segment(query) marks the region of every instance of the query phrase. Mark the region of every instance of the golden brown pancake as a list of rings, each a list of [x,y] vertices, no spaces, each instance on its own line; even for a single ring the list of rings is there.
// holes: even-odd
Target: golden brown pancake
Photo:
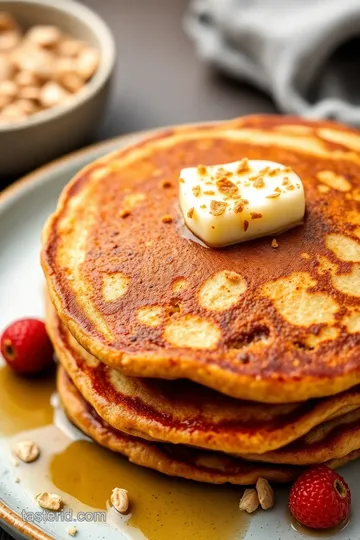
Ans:
[[[330,122],[313,122],[282,116],[252,116],[212,125],[185,126],[167,130],[95,162],[77,174],[64,191],[54,215],[49,219],[43,234],[42,262],[52,299],[61,318],[81,345],[101,360],[131,376],[152,377],[167,379],[187,378],[237,398],[278,403],[293,402],[337,393],[360,383],[360,181],[360,137],[358,131]],[[279,247],[274,250],[268,237],[222,249],[210,249],[188,239],[178,205],[178,180],[180,168],[201,164],[212,165],[245,158],[271,160],[292,167],[305,186],[307,210],[304,224],[277,237]],[[238,274],[245,285],[240,291],[231,275]]]
[[[252,459],[287,463],[307,463],[313,461],[326,461],[332,457],[340,457],[360,447],[359,415],[360,393],[359,387],[334,397],[297,404],[277,405],[266,405],[236,400],[186,380],[178,381],[161,381],[154,379],[132,379],[105,365],[85,351],[74,339],[58,318],[52,305],[47,303],[47,328],[59,360],[74,383],[86,400],[108,424],[119,430],[144,439],[195,446],[245,456],[252,452]],[[353,410],[355,415],[347,424],[342,418]],[[317,430],[312,428],[328,420],[327,424]],[[339,424],[330,420],[339,417]],[[309,444],[316,439],[319,444]],[[309,434],[297,441],[303,434]]]
[[[255,484],[259,476],[274,482],[288,482],[294,479],[304,468],[252,462],[228,456],[224,454],[177,445],[172,445],[146,441],[123,433],[109,426],[84,399],[72,383],[64,369],[60,367],[58,371],[57,387],[60,398],[66,413],[71,421],[86,434],[101,445],[111,450],[125,455],[132,463],[156,470],[165,474],[198,481],[217,484],[230,483],[241,485]],[[331,460],[326,463],[330,468],[337,468],[360,456],[359,449],[340,459]]]

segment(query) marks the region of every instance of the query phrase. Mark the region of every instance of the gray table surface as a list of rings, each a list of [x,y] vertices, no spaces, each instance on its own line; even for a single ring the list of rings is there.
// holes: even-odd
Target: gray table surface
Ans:
[[[182,18],[189,0],[82,0],[85,4],[97,11],[105,20],[113,31],[117,46],[117,67],[109,105],[102,124],[93,140],[99,141],[129,132],[185,122],[219,120],[251,113],[275,113],[274,105],[268,97],[245,84],[241,84],[211,71],[200,63],[195,55],[193,46],[184,33],[182,27]],[[0,529],[0,540],[10,540],[9,536]]]

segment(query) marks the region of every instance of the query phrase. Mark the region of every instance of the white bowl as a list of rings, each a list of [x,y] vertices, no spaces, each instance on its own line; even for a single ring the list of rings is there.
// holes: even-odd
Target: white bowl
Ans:
[[[7,11],[12,14],[24,30],[36,24],[54,24],[73,37],[81,39],[98,49],[100,53],[100,64],[96,73],[83,89],[64,105],[43,111],[19,122],[0,126],[0,176],[15,175],[32,169],[78,147],[87,141],[100,122],[106,103],[109,86],[115,63],[115,44],[110,30],[100,17],[87,7],[72,0],[61,0],[57,2],[53,0],[0,0],[0,11]]]

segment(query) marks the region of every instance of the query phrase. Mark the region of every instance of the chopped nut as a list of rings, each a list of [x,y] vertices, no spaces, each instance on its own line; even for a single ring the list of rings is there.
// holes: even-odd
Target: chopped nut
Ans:
[[[293,185],[289,185],[285,188],[288,190],[294,190],[294,186]]]
[[[267,167],[264,168],[259,171],[259,174],[263,174],[265,175],[269,173],[270,169],[271,168],[267,166]]]
[[[72,526],[67,528],[67,534],[70,536],[74,537],[77,533],[77,528],[74,526]]]
[[[189,208],[191,209],[187,212],[187,216],[191,219],[193,218],[194,212],[194,208]]]
[[[16,443],[13,449],[14,454],[23,462],[30,463],[34,461],[38,458],[40,454],[40,450],[38,446],[35,442],[31,441],[21,441]]]
[[[125,218],[131,215],[131,211],[128,209],[122,209],[121,211],[120,209],[119,215],[121,218]]]
[[[0,34],[0,51],[4,52],[6,51],[10,51],[14,49],[19,45],[21,38],[20,33],[16,30],[8,30],[10,31],[2,32]]]
[[[235,207],[234,210],[235,214],[241,213],[244,209],[244,204],[243,202],[239,202]]]
[[[62,34],[58,27],[51,25],[39,25],[31,27],[25,36],[25,38],[36,45],[40,47],[47,48],[53,48],[57,46],[60,41]]]
[[[266,196],[266,198],[271,198],[269,199],[278,198],[280,195],[280,193],[276,192],[278,193],[269,194],[271,195]]]
[[[201,175],[206,175],[207,171],[207,170],[206,166],[202,165],[198,165],[197,168],[197,172]]]
[[[60,511],[63,505],[63,501],[61,497],[59,495],[46,492],[43,492],[38,495],[37,494],[36,500],[40,507],[41,507],[45,509],[56,511]]]
[[[282,185],[286,186],[287,185],[289,184],[289,179],[288,177],[284,177],[283,182],[282,180]]]
[[[244,222],[243,227],[245,232],[246,232],[249,226],[249,222],[246,220],[244,220]]]
[[[280,169],[278,168],[274,168],[276,169],[272,169],[269,173],[268,172],[269,176],[274,176],[280,173]]]
[[[211,190],[206,190],[208,191],[204,191],[204,195],[208,195],[210,196],[215,195],[215,192]]]
[[[240,162],[236,172],[239,174],[244,173],[250,171],[249,163],[247,158],[243,158]]]
[[[119,488],[115,488],[112,490],[111,501],[111,502],[113,506],[118,512],[122,513],[126,513],[129,507],[129,499],[127,490]]]
[[[57,52],[62,56],[67,57],[74,57],[78,56],[81,51],[86,47],[85,43],[79,40],[68,38],[64,38],[66,39],[61,40],[57,48]]]
[[[35,74],[29,71],[24,70],[17,73],[14,78],[14,82],[20,87],[39,87],[40,84],[38,79]]]
[[[225,271],[225,275],[228,280],[232,282],[237,283],[242,279],[240,275],[238,273],[231,271]]]
[[[58,84],[54,82],[47,82],[42,88],[40,94],[40,102],[43,107],[48,108],[58,105],[64,102],[68,96],[67,91]]]
[[[168,215],[164,215],[162,218],[162,222],[165,223],[172,223],[173,220],[172,216]]]
[[[274,191],[278,193],[281,193],[281,189],[278,187],[276,187]]]
[[[279,245],[276,239],[273,239],[271,243],[271,247],[274,248],[278,248],[279,246]]]
[[[201,189],[199,185],[192,187],[192,191],[195,197],[196,197],[200,196],[201,192]]]
[[[265,183],[263,177],[260,176],[254,181],[253,186],[256,188],[261,188],[265,186]]]
[[[163,182],[162,180],[161,187],[164,188],[168,188],[172,187],[172,183],[168,180],[164,180]]]
[[[263,510],[268,510],[274,506],[274,492],[269,483],[266,479],[259,477],[256,484],[256,488],[260,504]]]
[[[20,88],[19,87],[18,97],[22,99],[29,100],[38,101],[40,97],[40,88],[35,86],[25,86]]]
[[[220,192],[229,196],[232,197],[238,194],[239,192],[239,188],[232,182],[225,177],[221,177],[216,183],[217,186]]]
[[[203,205],[200,205],[201,210],[202,209],[206,209],[207,208],[206,204],[201,204]]]
[[[214,200],[211,200],[210,205],[210,213],[215,216],[219,216],[223,214],[225,211],[228,205],[226,202],[222,202]]]
[[[252,219],[259,219],[263,217],[261,213],[255,212],[250,212],[251,218]]]
[[[81,51],[77,59],[77,65],[76,63],[78,73],[83,79],[87,81],[93,76],[97,69],[99,64],[100,58],[99,53],[97,50],[90,47],[87,47]]]
[[[4,81],[9,80],[11,79],[14,73],[14,67],[11,61],[8,57],[8,56],[4,54],[0,54],[0,82]]]
[[[259,505],[259,500],[257,490],[252,488],[253,489],[246,489],[244,492],[243,496],[242,496],[239,504],[239,508],[241,511],[245,511],[248,513],[252,513],[258,509]]]
[[[67,73],[59,77],[59,81],[63,87],[67,90],[72,93],[75,93],[79,91],[84,85],[85,84],[82,78],[76,73]]]

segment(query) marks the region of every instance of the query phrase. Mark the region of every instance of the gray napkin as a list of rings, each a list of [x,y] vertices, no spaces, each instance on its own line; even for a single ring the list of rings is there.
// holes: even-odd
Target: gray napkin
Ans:
[[[199,55],[206,61],[240,79],[251,83],[270,94],[281,111],[314,118],[329,118],[360,126],[360,0],[192,0],[185,21],[185,29],[194,40]]]

